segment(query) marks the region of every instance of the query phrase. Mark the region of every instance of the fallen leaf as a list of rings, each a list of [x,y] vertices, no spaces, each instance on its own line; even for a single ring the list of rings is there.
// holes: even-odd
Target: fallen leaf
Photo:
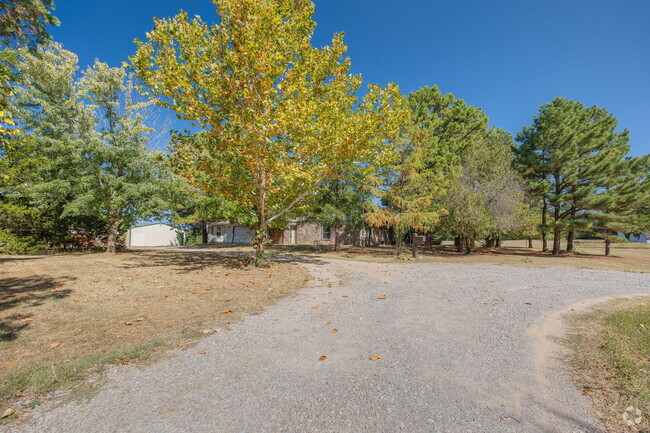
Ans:
[[[20,349],[17,349],[13,351],[13,352],[11,353],[15,355],[20,353]]]
[[[327,356],[324,355],[318,358],[319,361],[323,361],[327,359]]]
[[[381,356],[379,355],[371,355],[369,358],[370,360],[375,361],[381,359]]]
[[[57,342],[55,343],[51,343],[49,346],[50,349],[52,349],[57,347],[61,344]]]
[[[332,333],[336,333],[339,331],[335,328],[330,331]]]
[[[229,302],[233,300],[234,299],[225,299],[224,302]]]
[[[332,323],[333,322],[329,321],[325,323],[328,325],[331,325]]]
[[[182,342],[178,343],[177,346],[179,348],[181,348],[186,344]]]
[[[318,309],[320,305],[316,305],[316,306],[311,307],[311,309]]]
[[[198,354],[202,355],[206,354],[206,351],[202,350],[203,351],[199,351]]]
[[[130,326],[134,323],[131,322],[125,322],[125,326]]]
[[[532,303],[530,302],[525,302],[524,304],[528,305],[532,305]]]
[[[346,295],[342,295],[342,298],[348,298],[350,297]]]
[[[10,408],[8,408],[0,415],[0,419],[2,419],[10,416],[14,414],[15,412],[15,410]]]
[[[73,302],[78,302],[78,299],[74,298],[71,298],[70,301]]]
[[[33,321],[33,318],[23,318],[25,319],[20,319],[20,322],[28,322]]]
[[[196,294],[199,293],[195,290],[190,290],[190,293],[192,294]]]
[[[225,309],[221,311],[222,314],[226,314],[231,313],[234,311],[231,309]]]
[[[146,319],[143,317],[139,317],[141,318],[137,318],[136,321],[143,321]]]
[[[387,296],[385,295],[381,295],[377,297],[377,299],[382,300],[387,299]]]
[[[223,275],[227,276],[231,275],[231,272],[227,272]]]

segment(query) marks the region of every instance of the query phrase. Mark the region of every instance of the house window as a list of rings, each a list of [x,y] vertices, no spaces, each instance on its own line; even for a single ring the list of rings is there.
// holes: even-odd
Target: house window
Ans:
[[[331,231],[331,227],[327,226],[323,226],[322,229],[322,240],[331,240],[332,233]]]
[[[222,226],[213,226],[212,228],[214,237],[215,236],[219,236],[218,237],[222,236]]]

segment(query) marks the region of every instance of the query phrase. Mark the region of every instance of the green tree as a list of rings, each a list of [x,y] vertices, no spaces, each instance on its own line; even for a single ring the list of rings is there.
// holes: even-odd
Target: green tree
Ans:
[[[643,216],[642,209],[650,200],[650,154],[645,156],[632,158],[626,157],[615,163],[610,172],[598,180],[599,188],[597,193],[590,197],[587,206],[590,210],[583,212],[582,217],[590,223],[590,233],[605,239],[605,255],[610,255],[611,241],[617,239],[617,232],[627,233],[643,231]]]
[[[147,150],[151,128],[145,125],[141,109],[147,105],[134,100],[135,92],[132,82],[123,68],[111,68],[97,60],[92,68],[86,70],[80,82],[80,86],[99,124],[84,153],[87,170],[78,178],[74,190],[74,198],[66,208],[66,213],[85,214],[98,217],[107,222],[106,252],[115,252],[120,241],[130,226],[140,218],[151,216],[164,206],[163,193],[170,174],[163,171],[162,156]]]
[[[0,161],[4,192],[0,202],[6,212],[2,225],[18,234],[32,236],[56,248],[72,242],[81,236],[93,237],[107,235],[107,251],[115,251],[119,239],[131,223],[156,210],[163,180],[158,156],[146,151],[149,129],[138,112],[142,107],[130,98],[132,86],[122,68],[111,68],[98,62],[77,80],[77,57],[57,44],[39,46],[37,53],[21,48],[21,84],[15,95],[14,105],[19,108],[19,122],[25,132],[11,139],[3,151]]]
[[[9,103],[16,77],[17,52],[11,48],[27,44],[33,50],[39,44],[49,41],[51,37],[46,30],[48,25],[59,25],[58,19],[52,15],[54,4],[52,0],[5,0],[0,2],[0,45],[6,48],[0,52],[0,145],[18,133],[15,121],[12,114],[13,110]]]
[[[366,205],[370,199],[370,194],[361,187],[362,181],[358,175],[350,174],[338,177],[322,187],[309,211],[307,219],[330,227],[334,236],[334,249],[338,252],[340,245],[340,235],[342,230],[355,230],[363,228],[365,223],[365,213]]]
[[[603,108],[595,107],[586,108],[580,102],[557,98],[541,107],[539,115],[534,118],[533,125],[525,128],[518,138],[521,144],[519,162],[525,166],[524,170],[539,188],[542,200],[553,208],[553,225],[544,224],[552,227],[554,237],[552,251],[554,255],[560,254],[561,237],[563,232],[568,232],[568,250],[573,248],[574,231],[587,231],[590,223],[585,217],[593,198],[607,182],[607,178],[615,175],[614,170],[618,162],[627,151],[628,131],[616,132],[617,120]]]
[[[521,178],[512,167],[514,143],[509,133],[496,128],[483,131],[483,137],[478,137],[461,152],[460,175],[454,182],[443,202],[449,214],[441,220],[441,227],[446,231],[450,231],[458,237],[458,251],[473,252],[477,239],[486,238],[486,246],[499,246],[501,238],[509,232],[522,229],[525,223],[522,207],[524,203],[524,191]]]
[[[46,26],[59,25],[59,20],[52,13],[54,9],[54,0],[3,0],[0,4],[0,44],[7,46],[15,44],[26,44],[33,48],[37,45],[47,42],[51,39]]]
[[[80,231],[87,222],[82,218],[64,212],[73,197],[73,187],[85,162],[82,150],[92,139],[95,122],[92,111],[83,103],[83,95],[74,78],[77,71],[77,57],[55,44],[51,46],[41,46],[36,53],[23,48],[20,53],[21,61],[19,65],[21,80],[10,103],[17,108],[16,119],[24,132],[2,143],[2,157],[0,161],[0,172],[2,176],[2,186],[3,226],[17,235],[28,236],[58,248],[71,242],[71,230]]]
[[[263,258],[269,223],[286,217],[323,183],[348,166],[363,163],[368,164],[387,150],[386,139],[396,132],[403,116],[396,107],[399,94],[396,86],[390,85],[385,90],[372,85],[361,102],[356,95],[362,77],[349,74],[350,60],[346,57],[342,34],[335,35],[330,46],[319,49],[312,46],[314,4],[309,0],[214,0],[219,18],[219,25],[209,25],[198,17],[190,20],[184,11],[173,19],[156,19],[154,30],[148,33],[148,42],[138,42],[138,50],[131,60],[137,73],[161,105],[174,109],[180,118],[194,121],[211,135],[210,141],[179,140],[173,148],[174,157],[186,165],[189,182],[218,194],[256,216],[256,263]]]
[[[402,251],[404,238],[407,232],[430,232],[445,211],[440,201],[450,186],[457,173],[458,154],[470,144],[476,134],[484,130],[487,124],[487,120],[482,111],[467,105],[461,100],[456,98],[451,94],[442,94],[438,86],[422,88],[408,95],[406,104],[410,112],[410,123],[404,128],[401,138],[395,142],[395,158],[392,163],[381,170],[373,183],[377,185],[373,194],[381,199],[383,206],[376,206],[374,212],[368,213],[367,220],[369,225],[379,227],[390,227],[394,230],[398,255]],[[414,257],[418,257],[418,248],[416,242],[412,242],[412,252]]]

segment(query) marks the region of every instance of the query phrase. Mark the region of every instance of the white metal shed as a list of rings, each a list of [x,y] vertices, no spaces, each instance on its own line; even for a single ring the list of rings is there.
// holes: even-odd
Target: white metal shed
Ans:
[[[127,246],[138,246],[142,247],[147,246],[178,246],[182,242],[183,231],[175,228],[167,224],[161,223],[146,223],[139,224],[129,229],[127,237]]]

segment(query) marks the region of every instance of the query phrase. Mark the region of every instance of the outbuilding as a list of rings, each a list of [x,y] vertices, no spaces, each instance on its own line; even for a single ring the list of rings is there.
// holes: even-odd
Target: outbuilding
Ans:
[[[183,243],[184,232],[165,223],[142,223],[134,226],[129,229],[127,237],[127,246],[132,247],[179,246]]]

